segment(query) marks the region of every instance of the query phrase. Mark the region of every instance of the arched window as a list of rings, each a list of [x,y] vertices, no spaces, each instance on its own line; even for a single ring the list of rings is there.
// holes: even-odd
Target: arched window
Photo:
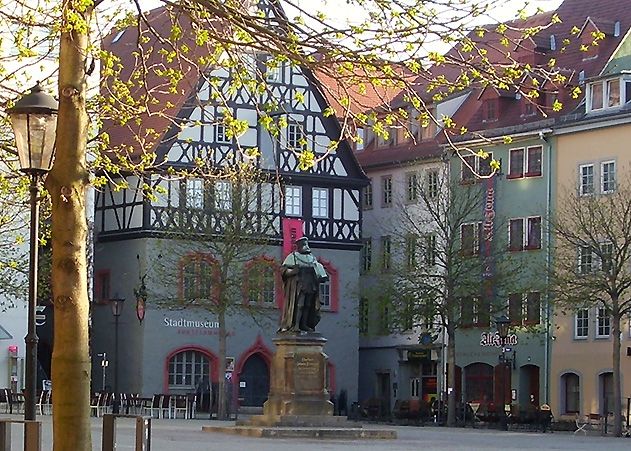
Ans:
[[[210,300],[213,296],[213,280],[215,276],[216,266],[216,261],[208,255],[202,254],[197,254],[184,258],[181,264],[181,298],[184,302],[193,303]]]
[[[177,353],[171,357],[168,363],[168,385],[169,389],[182,389],[195,390],[197,386],[200,382],[208,381],[210,376],[210,362],[208,356],[201,352],[196,350],[186,350]]]
[[[561,384],[564,398],[563,411],[566,414],[574,414],[580,412],[580,379],[578,375],[572,372],[561,375]]]
[[[246,274],[245,295],[247,303],[263,306],[276,306],[277,278],[277,274],[275,262],[270,258],[262,257],[249,262],[246,266]]]

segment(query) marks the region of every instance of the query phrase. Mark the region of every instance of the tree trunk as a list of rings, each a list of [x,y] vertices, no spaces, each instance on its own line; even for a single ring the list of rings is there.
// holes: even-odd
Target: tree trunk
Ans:
[[[218,408],[217,419],[224,420],[227,416],[227,399],[225,379],[226,369],[226,350],[227,332],[225,316],[225,311],[220,310],[218,315],[219,329],[219,350],[218,393]]]
[[[64,17],[61,36],[59,60],[59,111],[56,141],[56,161],[45,183],[52,199],[52,285],[54,305],[54,345],[52,358],[53,404],[53,451],[92,451],[90,423],[90,363],[88,339],[88,321],[89,305],[87,285],[86,249],[87,227],[85,209],[85,195],[88,178],[86,167],[86,154],[88,123],[86,108],[86,80],[85,71],[88,42],[87,31],[82,29],[77,20],[89,24],[92,9],[81,13],[72,2],[64,1],[63,6]],[[72,25],[68,17],[71,12],[74,16]]]
[[[613,315],[612,321],[613,345],[613,400],[608,400],[614,405],[610,405],[614,415],[614,435],[618,437],[622,436],[622,411],[621,390],[620,355],[621,342],[620,337],[620,327],[621,315],[618,313]]]
[[[455,343],[455,329],[448,327],[448,332],[447,337],[448,341],[447,346],[447,363],[448,373],[447,378],[448,384],[447,426],[451,427],[455,426],[456,420],[456,366]]]

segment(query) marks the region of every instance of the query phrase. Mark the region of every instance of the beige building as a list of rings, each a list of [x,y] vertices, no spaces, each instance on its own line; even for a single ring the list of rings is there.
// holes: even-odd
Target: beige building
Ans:
[[[577,189],[580,194],[600,196],[616,189],[616,181],[629,178],[631,174],[631,87],[631,79],[623,74],[612,75],[589,81],[585,84],[586,112],[579,120],[571,121],[556,129],[554,141],[556,173],[553,204],[558,205],[563,191],[569,189]],[[593,307],[563,312],[558,307],[554,318],[553,341],[551,360],[551,406],[556,418],[573,419],[575,415],[604,414],[606,398],[611,399],[613,392],[613,346],[611,321],[602,308]],[[627,320],[621,326],[621,386],[623,415],[626,415],[628,399],[631,395],[631,369],[631,328]]]

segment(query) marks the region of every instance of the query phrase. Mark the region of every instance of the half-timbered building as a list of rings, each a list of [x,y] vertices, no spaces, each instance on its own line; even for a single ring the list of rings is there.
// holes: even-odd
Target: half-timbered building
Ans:
[[[235,89],[236,69],[217,68],[187,72],[182,81],[183,93],[165,99],[176,121],[147,116],[141,126],[162,132],[153,149],[166,170],[125,176],[124,183],[104,187],[96,196],[95,239],[95,290],[93,354],[106,352],[109,358],[106,377],[102,377],[101,359],[94,359],[93,378],[95,390],[111,387],[116,372],[121,393],[199,393],[204,387],[216,385],[218,374],[218,320],[213,314],[190,303],[168,307],[151,301],[158,299],[190,299],[212,292],[212,265],[222,265],[219,257],[203,250],[203,240],[221,240],[227,223],[233,220],[234,188],[228,180],[169,176],[166,167],[195,170],[201,160],[217,168],[248,160],[265,175],[255,185],[255,206],[248,214],[265,242],[242,268],[243,287],[260,287],[254,295],[244,294],[245,301],[261,302],[268,312],[263,321],[237,309],[226,318],[228,332],[226,378],[234,390],[229,394],[243,406],[261,406],[267,397],[270,361],[283,296],[277,269],[297,236],[308,236],[311,248],[330,274],[330,281],[321,287],[322,318],[317,330],[328,340],[325,350],[329,358],[327,382],[332,393],[348,392],[348,402],[356,401],[358,365],[357,292],[361,226],[360,193],[366,179],[345,140],[332,152],[329,145],[340,138],[340,126],[336,118],[323,115],[327,105],[312,72],[287,63],[272,67],[265,66],[267,55],[253,54],[242,59],[258,77],[264,77],[268,90],[252,94],[245,86]],[[104,45],[121,59],[122,65],[134,65],[133,53],[137,48],[139,28],[111,32]],[[111,143],[136,146],[138,134],[121,125],[109,129]],[[249,125],[239,137],[230,134],[222,117],[227,114]],[[114,298],[127,299],[116,331],[111,310],[104,305]],[[168,11],[158,8],[147,15],[153,26],[168,25]],[[300,168],[300,150],[312,150],[317,160],[312,169]],[[276,137],[260,123],[263,115],[281,125]],[[146,306],[136,298],[145,282]],[[264,113],[262,105],[276,104],[277,111]],[[176,242],[182,251],[164,253]],[[152,186],[155,196],[147,196],[143,186]],[[280,12],[263,6],[268,17]],[[115,333],[119,333],[119,350],[114,347]],[[130,74],[126,66],[120,78]]]

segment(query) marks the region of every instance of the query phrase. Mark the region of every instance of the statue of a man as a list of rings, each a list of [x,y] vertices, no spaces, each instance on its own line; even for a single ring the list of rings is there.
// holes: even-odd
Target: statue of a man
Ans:
[[[281,270],[284,292],[284,305],[279,332],[292,333],[298,333],[313,332],[320,319],[319,284],[328,280],[328,276],[324,268],[312,254],[308,244],[308,239],[304,237],[296,240],[296,250],[288,255],[281,266]]]

